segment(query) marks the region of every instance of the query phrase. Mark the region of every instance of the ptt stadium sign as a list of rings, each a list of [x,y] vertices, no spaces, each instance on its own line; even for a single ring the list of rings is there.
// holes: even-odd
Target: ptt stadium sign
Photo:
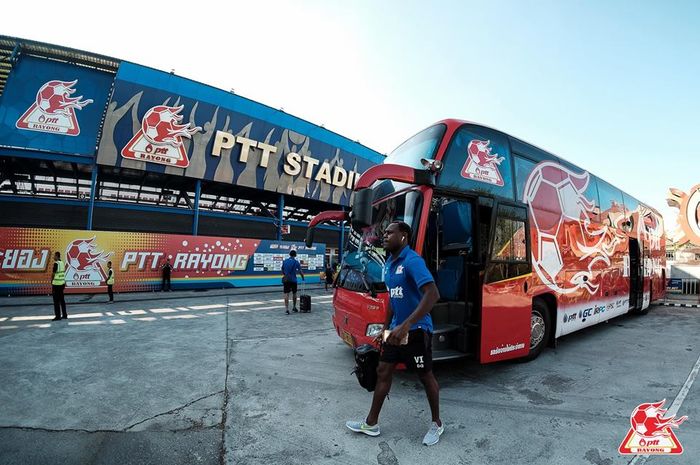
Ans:
[[[381,155],[359,144],[303,120],[232,94],[165,73],[122,62],[116,77],[112,94],[107,109],[97,156],[98,164],[184,176],[309,198],[346,206],[349,202],[352,188],[362,172],[383,160]]]
[[[301,176],[306,179],[333,185],[337,187],[351,189],[359,177],[360,173],[346,170],[340,166],[332,166],[326,161],[321,162],[320,159],[290,151],[284,157],[283,172],[290,176]],[[240,145],[239,162],[248,163],[248,158],[251,148],[257,147],[261,150],[261,154],[257,161],[259,167],[268,169],[270,155],[276,153],[277,147],[240,136],[235,136],[222,131],[216,131],[212,154],[214,156],[220,157],[222,150],[232,149],[236,143]]]

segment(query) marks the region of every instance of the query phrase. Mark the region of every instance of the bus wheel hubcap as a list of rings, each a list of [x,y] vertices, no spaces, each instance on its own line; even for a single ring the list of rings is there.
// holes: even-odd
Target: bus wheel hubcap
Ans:
[[[530,347],[531,349],[537,346],[543,340],[545,331],[545,323],[543,317],[538,313],[533,313],[531,316],[531,342]]]

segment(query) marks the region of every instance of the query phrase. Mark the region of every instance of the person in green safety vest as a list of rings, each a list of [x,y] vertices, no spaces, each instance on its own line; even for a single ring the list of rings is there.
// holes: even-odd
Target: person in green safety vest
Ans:
[[[55,317],[52,321],[57,321],[62,319],[67,319],[67,315],[66,304],[64,296],[64,291],[66,283],[65,276],[65,263],[61,259],[60,252],[54,252],[54,261],[52,277],[52,292]]]
[[[114,303],[113,289],[114,281],[114,271],[112,267],[112,262],[109,260],[107,264],[108,272],[106,281],[109,299],[108,303]]]

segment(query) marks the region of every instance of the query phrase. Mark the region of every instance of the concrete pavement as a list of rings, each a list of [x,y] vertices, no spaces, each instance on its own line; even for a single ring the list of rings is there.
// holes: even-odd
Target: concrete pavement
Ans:
[[[686,450],[683,456],[639,458],[618,455],[617,449],[629,427],[629,415],[637,404],[667,398],[667,408],[677,397],[699,357],[700,310],[655,306],[646,317],[625,316],[561,339],[557,349],[548,349],[533,363],[505,363],[483,366],[467,361],[438,364],[435,369],[441,388],[442,416],[447,428],[439,445],[429,448],[419,444],[430,422],[427,400],[414,374],[398,373],[380,420],[382,434],[377,439],[351,433],[344,428],[344,420],[366,416],[371,396],[354,380],[352,352],[336,335],[330,324],[330,293],[313,290],[313,313],[284,315],[280,292],[257,291],[240,295],[187,295],[159,300],[123,301],[110,306],[100,302],[72,307],[68,321],[52,322],[50,306],[0,309],[0,458],[1,464],[194,464],[334,464],[519,463],[562,464],[695,463],[700,456],[700,390],[692,382],[677,414],[690,416],[676,433]]]

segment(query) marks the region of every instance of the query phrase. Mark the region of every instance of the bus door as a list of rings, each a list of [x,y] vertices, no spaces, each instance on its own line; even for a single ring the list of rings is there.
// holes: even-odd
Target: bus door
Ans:
[[[482,294],[481,329],[479,360],[483,363],[526,356],[529,352],[532,303],[527,291],[531,271],[530,252],[530,239],[526,208],[515,204],[500,202],[495,203],[491,220],[490,237],[483,278]]]
[[[638,240],[630,238],[629,241],[629,278],[630,286],[629,303],[630,309],[637,309],[641,310],[643,302],[644,277],[643,262],[640,248],[640,244]]]

